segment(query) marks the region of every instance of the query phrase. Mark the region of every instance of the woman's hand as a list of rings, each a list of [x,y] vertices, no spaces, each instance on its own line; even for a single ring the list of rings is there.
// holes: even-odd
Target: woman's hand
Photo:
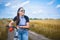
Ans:
[[[17,27],[18,30],[19,28],[19,26],[15,26]]]
[[[9,27],[12,27],[14,22],[15,21],[11,21],[9,24]]]
[[[21,26],[17,26],[17,28],[24,28]]]

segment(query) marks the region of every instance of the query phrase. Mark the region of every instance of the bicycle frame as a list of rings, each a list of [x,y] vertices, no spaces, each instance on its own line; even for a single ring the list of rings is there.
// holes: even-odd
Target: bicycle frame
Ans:
[[[12,26],[13,29],[14,27],[14,38],[12,39],[16,40],[20,40],[18,38],[18,29],[14,26]],[[11,28],[9,26],[5,26],[9,28]]]

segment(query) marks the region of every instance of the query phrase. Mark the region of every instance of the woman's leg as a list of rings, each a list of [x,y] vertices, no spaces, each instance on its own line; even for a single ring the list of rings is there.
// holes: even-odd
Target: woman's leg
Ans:
[[[22,34],[20,30],[18,30],[18,39],[21,40],[22,40]]]
[[[22,35],[23,40],[28,40],[28,30],[24,30],[23,34]]]

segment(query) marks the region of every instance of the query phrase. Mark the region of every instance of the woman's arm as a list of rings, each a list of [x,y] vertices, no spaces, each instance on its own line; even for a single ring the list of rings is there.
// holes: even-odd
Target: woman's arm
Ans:
[[[21,26],[24,28],[30,28],[29,23],[28,21],[26,24],[26,26]]]
[[[14,21],[12,19],[10,23],[9,22],[9,27],[13,26]]]
[[[17,18],[16,15],[13,19],[12,21],[11,19],[11,23],[10,21],[9,26],[13,26],[13,24],[16,20]]]

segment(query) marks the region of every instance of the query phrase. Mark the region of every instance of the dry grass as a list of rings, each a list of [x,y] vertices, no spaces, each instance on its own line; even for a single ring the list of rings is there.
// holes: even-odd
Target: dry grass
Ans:
[[[60,40],[60,20],[30,20],[30,26],[31,26],[30,30],[35,31],[37,33],[42,34],[47,37],[55,40]]]

